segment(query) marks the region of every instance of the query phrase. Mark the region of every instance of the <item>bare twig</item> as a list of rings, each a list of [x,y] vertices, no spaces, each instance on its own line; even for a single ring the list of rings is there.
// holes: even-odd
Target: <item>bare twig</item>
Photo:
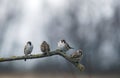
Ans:
[[[80,63],[69,56],[67,55],[63,52],[59,50],[55,50],[55,51],[48,52],[50,53],[48,55],[42,54],[36,54],[32,55],[25,57],[27,56],[14,56],[7,58],[0,58],[0,62],[13,61],[18,60],[31,59],[40,58],[47,57],[55,55],[59,55],[63,57],[70,62],[81,71],[83,71],[85,69],[84,65],[80,64]]]

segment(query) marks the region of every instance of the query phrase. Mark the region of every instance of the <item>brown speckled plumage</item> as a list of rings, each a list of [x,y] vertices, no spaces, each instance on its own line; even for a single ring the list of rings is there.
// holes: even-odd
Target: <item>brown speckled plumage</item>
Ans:
[[[73,58],[80,58],[82,55],[82,50],[78,50],[74,52],[71,56]]]
[[[45,54],[49,54],[50,48],[49,44],[45,41],[43,41],[40,47],[41,51]]]

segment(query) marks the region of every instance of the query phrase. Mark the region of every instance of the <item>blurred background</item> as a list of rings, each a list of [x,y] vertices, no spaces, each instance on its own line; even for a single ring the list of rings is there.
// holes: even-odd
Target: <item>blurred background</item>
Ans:
[[[40,45],[44,39],[46,41],[50,44],[51,50],[55,50],[57,47],[57,42],[62,39],[65,39],[71,46],[75,48],[74,50],[71,50],[66,53],[69,55],[73,52],[78,49],[82,49],[84,57],[83,57],[81,62],[84,66],[85,64],[86,70],[83,72],[79,72],[73,65],[63,58],[59,56],[53,56],[45,58],[36,59],[24,61],[25,60],[6,62],[1,62],[0,65],[0,78],[81,78],[120,78],[120,61],[119,63],[120,57],[120,5],[120,1],[118,0],[11,0],[13,1],[7,0],[0,0],[0,58],[3,57],[20,56],[24,55],[24,45],[25,45],[27,41],[32,41],[34,48],[32,54],[36,54],[41,53],[40,49]]]

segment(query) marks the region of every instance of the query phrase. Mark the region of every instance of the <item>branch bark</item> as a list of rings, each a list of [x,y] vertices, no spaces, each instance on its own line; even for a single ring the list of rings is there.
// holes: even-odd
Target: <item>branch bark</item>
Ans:
[[[69,56],[65,54],[65,52],[59,50],[55,50],[55,51],[48,52],[50,53],[48,55],[40,54],[36,54],[25,57],[26,56],[14,56],[7,58],[0,58],[0,62],[13,61],[18,60],[31,59],[41,58],[45,57],[49,57],[55,55],[59,55],[63,57],[70,62],[77,68],[81,71],[83,71],[85,69],[84,65],[81,64],[77,61]]]

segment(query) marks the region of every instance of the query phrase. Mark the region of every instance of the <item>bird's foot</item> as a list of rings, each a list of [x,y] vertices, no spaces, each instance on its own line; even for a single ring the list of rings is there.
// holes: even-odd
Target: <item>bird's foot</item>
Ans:
[[[47,57],[50,53],[48,52],[46,53]]]
[[[32,56],[32,54],[28,55],[31,56]]]

